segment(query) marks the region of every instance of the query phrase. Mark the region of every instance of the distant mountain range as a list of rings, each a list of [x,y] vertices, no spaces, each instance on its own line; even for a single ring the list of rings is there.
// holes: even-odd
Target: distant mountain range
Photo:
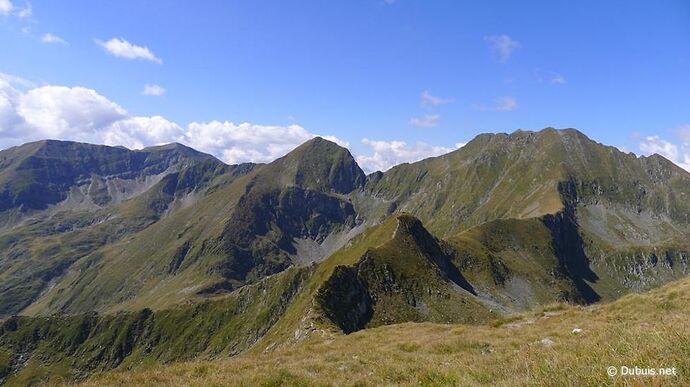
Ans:
[[[0,151],[0,320],[0,377],[33,373],[30,363],[48,360],[67,378],[79,378],[94,370],[134,364],[146,358],[163,361],[238,353],[252,347],[270,350],[323,331],[350,332],[376,326],[411,321],[480,323],[508,313],[560,301],[588,304],[655,287],[687,275],[690,267],[690,174],[659,155],[640,157],[594,142],[575,129],[545,129],[539,132],[517,131],[511,134],[481,134],[462,148],[444,155],[366,175],[346,148],[317,137],[270,164],[226,165],[213,157],[178,144],[137,150],[59,141],[42,141]]]

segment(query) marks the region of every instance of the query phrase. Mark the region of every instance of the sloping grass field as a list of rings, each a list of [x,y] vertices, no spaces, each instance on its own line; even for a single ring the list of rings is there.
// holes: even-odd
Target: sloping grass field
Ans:
[[[348,335],[326,332],[309,336],[300,343],[266,351],[265,341],[257,344],[253,350],[234,358],[144,366],[128,370],[121,369],[95,375],[83,383],[87,386],[120,385],[243,385],[286,386],[357,385],[494,385],[505,386],[528,385],[572,386],[593,385],[690,385],[690,279],[683,279],[647,293],[628,295],[614,302],[584,307],[557,304],[537,310],[504,318],[485,325],[446,325],[423,323],[409,323],[364,330]],[[635,372],[639,375],[621,375],[627,372]]]

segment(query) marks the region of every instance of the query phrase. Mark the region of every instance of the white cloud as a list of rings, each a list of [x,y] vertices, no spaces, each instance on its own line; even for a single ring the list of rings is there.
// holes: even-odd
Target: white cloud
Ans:
[[[0,15],[8,15],[13,11],[14,7],[11,1],[9,0],[0,0]]]
[[[658,136],[648,136],[639,141],[639,147],[643,154],[649,155],[656,153],[668,159],[684,169],[690,172],[690,143],[687,142],[683,142],[680,147],[670,142],[665,140]],[[683,138],[683,134],[681,131],[681,138]]]
[[[45,33],[41,38],[42,43],[55,44],[59,44],[68,45],[68,42],[63,39],[62,37],[49,33]]]
[[[127,59],[140,59],[162,64],[162,60],[153,54],[153,53],[148,47],[138,46],[127,41],[127,40],[120,38],[114,38],[107,41],[96,40],[96,43],[103,47],[108,52],[114,56]]]
[[[161,96],[165,94],[166,90],[166,89],[158,85],[154,84],[146,84],[143,89],[142,94],[150,96]]]
[[[210,153],[228,163],[253,162],[269,162],[285,154],[302,143],[317,135],[298,125],[278,126],[243,123],[237,124],[227,121],[193,122],[184,127],[161,116],[132,116],[125,109],[93,90],[82,87],[44,86],[31,88],[27,91],[22,91],[12,85],[25,80],[0,73],[0,149],[42,139],[59,139],[111,145],[120,145],[133,149],[173,142],[180,142],[206,153]],[[332,136],[322,136],[347,148],[348,143]]]
[[[0,0],[0,16],[7,16],[11,15],[16,17],[20,19],[24,19],[28,18],[32,16],[32,8],[31,4],[27,2],[24,8],[19,8],[13,4],[11,0]]]
[[[0,72],[0,80],[4,80],[5,81],[10,85],[12,85],[24,87],[36,87],[36,83],[20,77]]]
[[[690,125],[685,125],[677,129],[678,134],[683,142],[685,146],[690,146]]]
[[[117,121],[106,127],[101,132],[102,143],[108,145],[122,145],[132,149],[140,149],[147,146],[163,144],[174,142],[188,143],[188,139],[184,136],[184,130],[177,124],[168,120],[161,116],[139,116],[135,117],[127,117]]]
[[[662,139],[658,136],[648,136],[641,140],[639,145],[642,152],[646,154],[650,154],[657,153],[671,160],[676,160],[678,157],[678,150],[677,146],[669,142]]]
[[[562,74],[555,72],[548,71],[544,71],[537,67],[534,71],[536,78],[539,83],[547,83],[553,85],[563,85],[567,83],[566,78]]]
[[[118,104],[101,95],[94,90],[82,87],[70,87],[49,85],[37,87],[24,79],[0,73],[0,149],[27,142],[50,138],[123,146],[134,149],[172,142],[179,142],[215,156],[228,163],[253,162],[270,162],[317,135],[296,124],[284,126],[247,123],[235,123],[228,121],[191,122],[184,127],[161,116],[133,116]],[[411,145],[401,141],[378,141],[363,139],[363,143],[371,148],[373,153],[368,155],[364,154],[356,157],[366,171],[385,170],[396,164],[413,161],[450,152],[451,148],[431,145],[421,142]],[[322,136],[345,147],[350,144],[332,136]],[[28,90],[24,91],[14,85],[26,85]],[[462,147],[465,143],[456,143],[455,148]]]
[[[506,97],[499,97],[495,106],[495,109],[499,111],[512,111],[516,109],[517,109],[517,101],[514,97],[508,96],[504,96]]]
[[[491,49],[498,57],[500,62],[503,63],[507,62],[511,56],[514,50],[521,47],[520,43],[514,40],[508,35],[503,34],[501,35],[496,35],[488,36],[484,37],[484,41],[488,43]]]
[[[428,114],[423,117],[414,117],[409,119],[409,124],[416,127],[425,128],[431,128],[437,126],[440,120],[441,116],[438,114]]]
[[[483,111],[496,111],[507,112],[512,111],[517,109],[518,105],[516,98],[509,96],[503,96],[496,99],[494,103],[490,105],[476,105],[476,109]]]
[[[397,140],[389,141],[381,141],[364,138],[362,143],[372,148],[374,153],[371,155],[360,155],[356,158],[358,163],[365,171],[370,172],[379,170],[384,171],[396,165],[406,162],[414,162],[426,158],[441,155],[452,151],[453,149],[440,146],[433,146],[422,142],[418,142],[410,147],[406,142]]]
[[[451,99],[447,99],[432,95],[429,91],[423,91],[421,94],[421,104],[423,107],[443,105],[454,101]]]
[[[17,105],[22,94],[12,86],[11,81],[1,76],[0,77],[0,149],[2,146],[2,137],[7,136],[11,137],[16,134],[18,124],[22,123],[22,119],[17,112]],[[6,135],[2,133],[6,131]]]
[[[227,121],[211,121],[209,122],[193,122],[188,125],[184,133],[185,143],[196,149],[213,154],[231,164],[249,161],[258,162],[269,162],[284,155],[302,143],[316,136],[299,125],[294,124],[286,126],[256,125],[258,124],[244,123],[237,124]],[[332,136],[323,137],[345,146],[348,144]]]
[[[25,7],[17,10],[16,12],[16,16],[21,19],[29,18],[33,15],[32,8],[31,4],[27,2]]]
[[[81,87],[43,86],[28,91],[20,97],[17,111],[28,126],[34,129],[34,133],[46,137],[56,134],[63,136],[81,133],[95,134],[99,130],[121,119],[125,118],[126,112],[123,108],[100,95],[94,90]]]
[[[549,82],[552,84],[557,85],[562,85],[566,83],[566,79],[561,75],[560,74],[556,74],[551,78]]]

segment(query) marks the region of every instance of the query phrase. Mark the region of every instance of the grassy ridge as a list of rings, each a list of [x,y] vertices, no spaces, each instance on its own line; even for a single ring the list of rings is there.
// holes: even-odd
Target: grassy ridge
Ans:
[[[231,291],[294,265],[325,258],[363,228],[379,223],[392,214],[407,212],[420,219],[435,236],[454,239],[459,232],[484,228],[483,234],[504,237],[507,242],[495,249],[472,248],[473,238],[463,240],[460,247],[476,258],[467,274],[491,293],[502,283],[509,286],[498,301],[518,309],[563,298],[573,300],[583,295],[560,277],[552,287],[551,273],[564,274],[548,230],[538,231],[540,219],[568,208],[574,211],[579,233],[597,243],[586,252],[599,279],[595,290],[603,298],[620,296],[629,289],[644,290],[690,272],[685,252],[690,250],[685,237],[690,231],[690,202],[683,197],[690,191],[690,175],[660,157],[639,158],[593,142],[577,131],[546,129],[539,132],[481,135],[462,148],[448,154],[365,176],[347,150],[317,137],[270,164],[253,166],[226,166],[207,156],[175,144],[139,152],[62,142],[33,143],[0,153],[0,183],[22,183],[17,174],[32,176],[31,187],[60,182],[60,198],[70,192],[59,213],[49,210],[33,213],[37,218],[4,230],[1,224],[17,222],[18,208],[0,213],[0,317],[18,313],[36,315],[167,308],[210,292]],[[675,265],[668,270],[647,269],[657,250],[671,255]],[[508,268],[516,281],[504,278]],[[59,170],[51,162],[62,157]],[[166,170],[167,176],[151,177]],[[522,232],[525,226],[535,234]],[[458,267],[469,263],[460,259]]]
[[[220,299],[179,306],[172,309],[153,312],[149,309],[108,315],[88,314],[72,316],[28,317],[10,317],[0,327],[0,382],[4,381],[9,385],[24,385],[39,382],[53,382],[80,379],[92,372],[116,367],[127,368],[144,364],[196,358],[234,355],[252,346],[280,317],[311,272],[304,269],[291,269]]]
[[[17,372],[9,381],[20,384],[52,377],[81,378],[88,372],[178,360],[235,354],[250,348],[249,359],[265,351],[298,349],[322,339],[340,341],[340,330],[353,331],[409,321],[447,323],[483,323],[499,314],[531,309],[558,301],[586,303],[617,298],[628,292],[646,290],[690,273],[689,261],[690,203],[683,198],[690,190],[690,175],[660,157],[638,158],[598,144],[576,131],[547,129],[538,133],[518,131],[512,134],[483,135],[449,154],[365,177],[348,151],[322,139],[313,139],[274,163],[248,167],[219,165],[215,160],[198,160],[157,180],[145,191],[109,207],[45,214],[0,236],[0,316],[19,312],[43,317],[52,313],[127,312],[115,315],[87,315],[67,317],[9,318],[0,335],[0,375]],[[398,381],[382,369],[381,383],[507,382],[501,374],[483,370],[475,379],[434,368],[440,379],[410,371]],[[445,352],[418,341],[407,344],[387,336],[408,350],[378,353],[411,363],[415,354],[441,356],[465,353],[452,348]],[[310,272],[295,286],[280,282],[295,275],[291,266],[322,259],[366,227],[377,224],[314,267],[296,270]],[[482,338],[490,327],[479,327],[476,343],[467,346],[488,356],[504,343]],[[319,369],[315,362],[305,375],[288,369],[267,382],[300,382]],[[92,200],[105,203],[113,192],[94,179]],[[234,292],[217,302],[188,305],[214,293]],[[160,149],[146,159],[156,172],[167,149]],[[399,332],[414,335],[413,327],[439,327],[432,325],[402,325]],[[509,328],[537,325],[544,316],[512,317],[536,321]],[[404,211],[420,218],[440,241]],[[308,259],[298,260],[298,241]],[[104,161],[108,171],[120,165]],[[69,162],[82,161],[81,151]],[[43,172],[45,160],[35,165]],[[441,344],[442,336],[428,338]]]
[[[628,295],[612,303],[582,307],[556,304],[531,312],[514,315],[480,326],[407,323],[364,330],[350,335],[314,335],[300,344],[286,347],[270,353],[249,353],[232,359],[213,361],[197,361],[140,369],[132,372],[116,371],[95,376],[83,384],[89,386],[116,385],[273,385],[303,386],[318,385],[480,385],[688,385],[690,376],[690,280],[684,279],[648,293]],[[628,376],[608,377],[608,366],[675,367],[679,376],[634,377]],[[575,328],[581,329],[581,333],[572,333]]]

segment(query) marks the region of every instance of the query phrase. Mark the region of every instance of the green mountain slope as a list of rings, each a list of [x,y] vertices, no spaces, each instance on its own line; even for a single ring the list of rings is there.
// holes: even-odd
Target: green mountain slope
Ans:
[[[33,143],[0,152],[0,318],[0,373],[10,381],[22,383],[60,376],[79,379],[94,371],[203,357],[207,358],[287,348],[309,340],[404,322],[483,323],[509,313],[524,311],[555,302],[586,304],[615,299],[631,292],[650,289],[687,275],[690,246],[690,174],[659,156],[637,157],[597,143],[575,130],[549,130],[481,135],[456,152],[365,176],[347,149],[317,137],[270,164],[229,165],[177,144],[139,150],[50,141]]]
[[[658,221],[650,227],[656,228],[675,223],[686,228],[690,222],[690,202],[686,198],[690,189],[690,174],[659,156],[637,157],[597,143],[574,129],[558,130],[548,128],[538,132],[517,131],[511,134],[482,134],[460,149],[445,155],[395,167],[385,173],[373,175],[366,187],[367,193],[381,201],[380,208],[409,212],[420,218],[433,232],[447,236],[494,219],[538,217],[547,214],[554,214],[568,205],[582,211],[583,207],[602,206],[611,211],[624,212],[632,221],[642,223],[642,216],[659,217]],[[637,243],[639,239],[632,235],[622,242]],[[652,235],[647,235],[651,242],[660,240]]]
[[[28,317],[11,317],[0,326],[0,383],[22,385],[48,381],[80,379],[92,372],[117,367],[126,368],[146,364],[204,357],[209,358],[234,355],[250,347],[275,323],[310,274],[309,269],[291,269],[254,285],[248,286],[222,299],[195,304],[182,305],[172,309],[154,312],[149,309],[108,315],[87,314],[70,316]]]
[[[319,264],[299,269],[290,269],[218,298],[157,311],[123,312],[118,314],[9,318],[0,329],[0,350],[4,362],[0,364],[9,383],[25,384],[32,381],[79,380],[94,372],[117,368],[121,370],[154,367],[159,363],[192,359],[218,359],[248,351],[257,357],[261,353],[297,348],[319,341],[339,340],[340,334],[406,322],[425,322],[482,324],[494,321],[509,310],[526,310],[557,301],[590,301],[578,282],[581,274],[564,246],[566,227],[558,224],[558,217],[549,215],[539,219],[495,221],[442,240],[432,236],[416,218],[404,214],[391,217],[354,238],[349,244]]]
[[[0,212],[15,208],[24,211],[45,209],[49,206],[63,201],[71,196],[83,205],[91,204],[101,206],[124,199],[146,186],[149,177],[159,176],[167,171],[200,161],[213,161],[220,163],[213,157],[178,144],[147,148],[140,151],[133,151],[123,148],[103,146],[62,141],[46,140],[0,151]]]
[[[383,217],[392,212],[406,211],[419,218],[433,232],[444,238],[500,220],[521,220],[553,218],[549,228],[566,227],[561,234],[561,251],[579,255],[575,259],[582,278],[578,282],[586,301],[617,297],[628,291],[647,289],[686,274],[690,229],[690,174],[660,156],[638,157],[594,142],[575,129],[557,130],[548,128],[538,132],[517,131],[511,134],[480,135],[462,148],[446,155],[395,167],[385,173],[371,175],[363,194],[355,199],[371,218]],[[514,246],[522,251],[524,246]]]
[[[690,382],[690,364],[687,359],[690,339],[690,280],[684,279],[649,292],[628,295],[611,303],[597,304],[585,307],[557,304],[478,325],[415,323],[390,325],[335,337],[314,335],[303,342],[268,353],[250,352],[230,359],[200,360],[128,370],[122,369],[96,375],[82,384],[86,386],[125,385],[283,385],[320,386],[324,384],[373,386],[384,385],[487,385],[496,386],[539,385],[558,386],[567,385],[590,386],[644,385],[683,386]],[[621,366],[632,368],[675,368],[675,375],[621,375]],[[610,366],[616,367],[617,375],[609,376],[606,369]]]
[[[109,245],[159,220],[168,209],[175,196],[191,190],[210,175],[225,173],[228,167],[211,157],[178,145],[150,148],[140,151],[65,142],[43,141],[0,152],[0,159],[4,160],[0,181],[5,195],[0,216],[6,223],[0,230],[0,316],[18,312],[30,304],[43,292],[64,276],[72,264],[88,256],[101,247]],[[42,201],[32,201],[35,193]]]
[[[0,183],[3,187],[0,241],[0,316],[21,312],[28,315],[165,308],[181,302],[229,292],[290,267],[322,261],[362,231],[385,220],[388,215],[405,212],[419,218],[433,234],[453,242],[474,234],[473,241],[484,234],[506,235],[510,243],[473,249],[471,241],[453,248],[473,258],[456,266],[477,268],[478,287],[504,311],[558,299],[583,302],[614,298],[633,290],[645,290],[686,274],[690,225],[690,175],[659,156],[639,157],[594,142],[573,129],[481,135],[456,152],[365,176],[347,150],[317,137],[270,164],[227,166],[208,156],[176,144],[135,151],[117,148],[52,141],[33,143],[0,152]],[[543,281],[560,286],[542,286]]]
[[[271,164],[227,166],[207,160],[201,160],[167,174],[142,193],[101,210],[100,218],[82,229],[67,229],[60,233],[47,233],[46,238],[31,243],[45,249],[60,270],[36,284],[37,291],[19,295],[26,276],[16,275],[23,265],[12,261],[15,272],[8,272],[8,292],[16,292],[9,299],[20,299],[23,304],[7,306],[8,313],[23,310],[23,314],[76,313],[90,311],[134,310],[146,307],[161,308],[219,293],[226,293],[297,264],[319,260],[342,245],[361,229],[355,211],[346,194],[364,185],[366,177],[347,150],[318,137]],[[82,254],[67,258],[55,253],[57,243],[66,251],[83,250]],[[23,229],[15,226],[7,237],[14,250],[20,245],[12,238]],[[83,238],[93,238],[99,241],[85,246]],[[27,251],[30,247],[15,255],[37,256]],[[27,266],[33,260],[25,259]]]

